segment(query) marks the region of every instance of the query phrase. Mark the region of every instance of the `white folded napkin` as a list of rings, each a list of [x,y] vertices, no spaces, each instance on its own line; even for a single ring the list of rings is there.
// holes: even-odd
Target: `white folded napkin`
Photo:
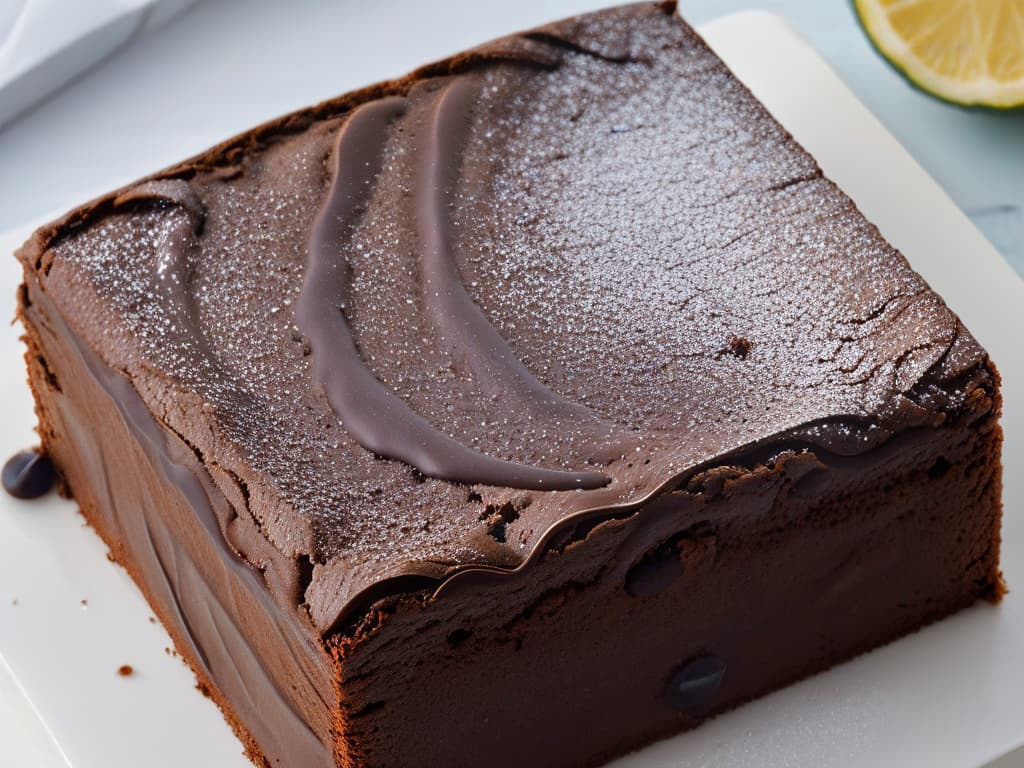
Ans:
[[[116,51],[134,37],[164,23],[191,5],[196,0],[0,0],[0,126]]]

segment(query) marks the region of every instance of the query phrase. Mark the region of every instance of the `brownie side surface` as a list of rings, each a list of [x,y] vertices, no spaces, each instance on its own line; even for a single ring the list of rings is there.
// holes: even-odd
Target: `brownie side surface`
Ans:
[[[186,503],[159,513],[179,520],[174,540],[215,539],[245,568],[251,602],[231,616],[276,689],[343,765],[412,765],[411,745],[429,746],[411,719],[429,700],[424,684],[450,663],[452,693],[431,709],[439,719],[469,717],[454,692],[483,680],[486,651],[502,647],[496,667],[519,680],[509,694],[525,707],[545,683],[531,674],[515,634],[487,623],[489,614],[547,638],[522,647],[566,657],[568,638],[603,628],[648,660],[642,694],[650,715],[578,745],[561,764],[587,764],[630,748],[897,636],[981,597],[998,598],[998,390],[992,363],[961,323],[675,13],[671,3],[615,8],[495,41],[393,81],[288,116],[73,212],[37,234],[20,252],[29,285],[23,317],[41,352],[32,374],[43,424],[66,423],[45,439],[88,515],[157,605],[172,602],[146,584],[143,543],[110,523],[114,498],[81,455],[97,442],[66,432],[87,399],[56,398],[45,384],[75,360],[44,332],[57,326],[144,406],[222,514],[215,525],[187,524]],[[773,670],[751,673],[705,604],[681,608],[678,595],[691,590],[742,615],[741,587],[764,599],[771,586],[750,579],[779,570],[802,547],[853,557],[866,573],[843,578],[866,595],[891,571],[902,614],[886,596],[866,597],[863,626],[823,651],[802,635]],[[346,274],[328,314],[350,335],[357,368],[439,442],[474,457],[527,468],[526,478],[598,477],[586,489],[550,491],[521,479],[505,484],[484,474],[462,482],[441,464],[394,460],[394,440],[365,432],[319,368],[329,356],[300,312],[323,221]],[[686,649],[716,643],[728,668],[721,696],[702,713],[669,714],[648,701],[655,677],[687,661],[621,636],[633,617]],[[619,547],[689,546],[691,523],[708,523],[726,551],[698,590],[688,577],[645,602],[622,598]],[[302,691],[291,688],[294,673],[249,614],[287,622],[312,662]],[[227,674],[213,683],[257,754],[281,754]],[[816,557],[790,572],[794,589],[823,600],[829,567]],[[544,723],[566,723],[561,709],[517,722],[522,752],[540,749]],[[842,551],[844,525],[858,541],[871,539],[883,519],[893,532],[870,557]],[[564,669],[580,676],[610,661],[596,639]],[[161,614],[201,675],[203,654],[165,606]],[[451,320],[458,312],[495,339],[489,356]],[[430,286],[453,275],[465,302],[444,304]],[[763,614],[749,628],[770,645],[786,636]],[[374,164],[372,175],[344,161],[355,137]],[[815,466],[797,499],[782,469],[810,466]],[[385,647],[398,638],[413,664],[403,673]],[[587,702],[609,706],[626,692],[606,685]],[[326,694],[324,638],[334,655],[334,695]],[[544,699],[576,707],[586,692],[548,692]],[[465,754],[480,755],[488,733],[473,729]],[[907,460],[886,468],[875,458],[905,448]],[[743,533],[775,520],[768,544]],[[217,576],[206,575],[219,605],[231,605]],[[358,205],[332,207],[356,181]],[[685,608],[700,631],[667,619]],[[542,624],[565,606],[565,631]],[[478,617],[479,627],[456,626],[457,611]],[[544,584],[556,606],[536,613]],[[688,484],[710,472],[716,492]],[[464,765],[438,743],[428,753]],[[901,569],[891,559],[918,540]],[[559,556],[573,568],[550,571]]]
[[[338,640],[339,751],[358,766],[477,765],[597,766],[658,739],[695,727],[705,719],[913,631],[981,599],[998,600],[1002,593],[998,562],[1000,491],[998,407],[986,396],[941,429],[911,431],[856,459],[785,451],[763,464],[763,456],[735,455],[687,479],[683,485],[640,508],[633,518],[603,521],[582,540],[550,551],[517,579],[484,574],[450,582],[451,592],[433,601],[428,594],[380,603],[354,631]],[[720,678],[696,681],[686,670],[709,662]]]
[[[63,492],[76,500],[84,516],[110,547],[111,558],[126,568],[172,637],[175,647],[197,676],[200,690],[213,698],[245,746],[246,754],[259,765],[334,766],[332,722],[334,706],[330,660],[302,610],[283,611],[274,604],[258,569],[236,556],[219,528],[229,528],[234,512],[188,445],[162,427],[118,372],[108,368],[72,334],[31,279],[20,294],[19,314],[26,328],[26,357],[45,450],[61,468]]]

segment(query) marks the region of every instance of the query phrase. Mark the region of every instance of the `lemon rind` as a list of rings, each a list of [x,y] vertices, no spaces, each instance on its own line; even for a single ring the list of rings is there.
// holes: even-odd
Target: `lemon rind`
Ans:
[[[998,81],[987,75],[964,80],[947,77],[939,74],[922,63],[913,53],[908,44],[894,29],[885,13],[878,4],[867,0],[854,0],[854,8],[866,33],[872,42],[897,70],[919,88],[942,99],[964,106],[981,106],[1010,109],[1024,105],[1024,78],[1014,81]]]

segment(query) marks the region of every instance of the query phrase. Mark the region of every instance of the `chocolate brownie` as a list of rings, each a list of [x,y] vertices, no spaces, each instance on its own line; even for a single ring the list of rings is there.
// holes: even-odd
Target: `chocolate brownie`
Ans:
[[[591,766],[702,722],[705,718],[891,640],[982,599],[999,600],[1000,445],[998,376],[986,353],[940,299],[682,20],[670,2],[603,10],[495,41],[411,73],[284,117],[82,207],[38,231],[19,253],[26,277],[19,297],[43,445],[69,493],[140,587],[255,762],[275,766]]]

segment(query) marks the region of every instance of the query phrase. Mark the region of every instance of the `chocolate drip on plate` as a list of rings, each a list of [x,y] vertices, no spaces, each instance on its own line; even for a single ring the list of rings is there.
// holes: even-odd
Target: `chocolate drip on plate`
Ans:
[[[52,462],[47,455],[38,451],[25,450],[14,454],[4,465],[2,471],[2,483],[5,490],[12,496],[23,499],[36,498],[45,494],[52,488],[56,478],[56,473]]]
[[[297,308],[297,321],[313,352],[313,374],[347,431],[367,449],[382,457],[404,461],[428,476],[457,482],[543,490],[593,489],[606,485],[609,478],[597,472],[568,472],[532,467],[491,457],[472,450],[437,430],[376,378],[362,359],[342,309],[350,273],[344,250],[368,200],[380,168],[388,126],[406,111],[407,103],[403,97],[390,97],[366,104],[354,111],[338,134],[334,155],[332,186],[315,221],[309,242],[309,262]],[[437,224],[444,216],[444,180],[451,172],[444,152],[427,164],[433,175],[424,192],[437,201],[420,204],[430,234],[423,262],[435,287],[443,275],[447,297],[431,303],[435,312],[443,313],[454,307],[463,320],[475,320],[474,331],[488,335],[469,343],[469,357],[479,361],[481,348],[489,346],[513,366],[513,379],[521,384],[533,381],[535,395],[544,389],[523,368],[500,339],[461,289],[452,290],[458,274],[447,260],[447,226]],[[434,127],[448,130],[450,123],[467,118],[461,110],[449,118],[442,110]],[[452,96],[456,108],[464,106],[467,95],[462,86]],[[491,359],[489,370],[492,386],[497,380]],[[467,342],[461,332],[459,342]]]

